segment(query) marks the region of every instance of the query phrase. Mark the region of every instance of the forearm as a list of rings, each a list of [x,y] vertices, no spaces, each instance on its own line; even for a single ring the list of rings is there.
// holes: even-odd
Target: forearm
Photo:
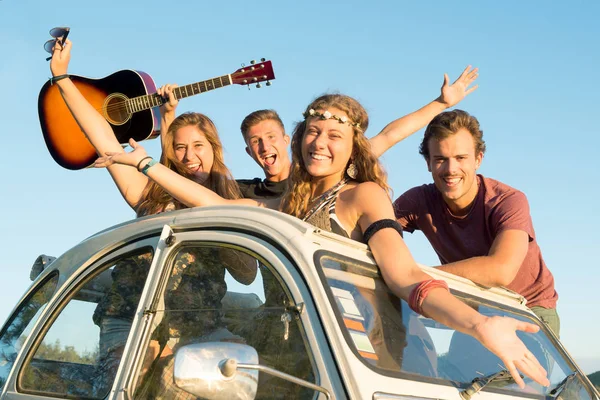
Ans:
[[[231,200],[225,199],[207,188],[175,172],[161,164],[158,163],[147,170],[147,176],[163,188],[167,192],[182,203],[189,207],[207,206],[229,204],[242,204],[260,206],[263,204],[251,199],[243,199]]]
[[[151,167],[147,171],[147,176],[159,185],[172,196],[188,207],[204,206],[224,204],[228,201],[201,185],[173,171],[158,162],[157,164]]]
[[[408,301],[411,292],[417,285],[423,281],[431,279],[431,276],[422,271],[416,264],[410,255],[403,242],[395,254],[385,249],[385,243],[392,239],[392,235],[398,234],[390,230],[376,233],[380,235],[377,242],[370,240],[370,245],[377,263],[380,267],[382,275],[387,285],[396,296]],[[423,311],[429,317],[449,327],[469,335],[476,336],[476,327],[485,321],[485,317],[471,308],[444,289],[437,288],[431,291],[423,303]],[[405,265],[392,268],[381,267],[393,263],[397,265],[398,260],[405,260]],[[383,244],[382,248],[377,248]]]
[[[438,322],[458,331],[476,337],[477,328],[480,324],[484,323],[487,318],[457,298],[444,288],[441,288],[431,290],[424,301],[422,307],[424,314]]]
[[[393,146],[424,127],[436,116],[445,110],[448,107],[438,98],[418,110],[393,121],[386,126],[378,135],[370,139],[373,153],[378,157],[380,156]]]
[[[123,150],[115,136],[112,129],[106,120],[88,101],[81,93],[72,81],[67,78],[54,83],[59,87],[62,96],[71,113],[80,127],[99,155],[103,155],[109,151],[115,152]]]
[[[161,147],[164,151],[165,146],[164,141],[169,127],[175,118],[175,110],[171,110],[173,111],[167,111],[163,113],[161,113]]]
[[[479,256],[436,267],[439,269],[471,280],[479,284],[490,287],[507,286],[515,276],[510,273],[509,269],[489,256]]]
[[[81,93],[72,81],[68,78],[55,82],[59,87],[62,96],[71,113],[87,138],[100,156],[104,155],[108,152],[124,152],[123,148],[116,138],[112,129],[105,119],[88,101]],[[138,203],[142,192],[147,182],[147,178],[141,174],[133,170],[121,165],[113,165],[107,168],[118,189],[126,202],[134,209]]]

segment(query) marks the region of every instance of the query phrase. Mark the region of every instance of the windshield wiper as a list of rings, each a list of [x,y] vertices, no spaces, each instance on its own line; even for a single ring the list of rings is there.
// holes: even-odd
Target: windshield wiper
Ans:
[[[554,398],[559,398],[560,395],[567,386],[573,381],[576,376],[577,378],[578,372],[576,371],[569,375],[564,378],[559,384],[551,390],[550,389],[549,395]]]
[[[472,396],[481,391],[484,387],[493,382],[504,381],[512,381],[513,379],[508,370],[505,369],[500,371],[486,376],[480,377],[476,377],[469,386],[460,393],[461,399],[466,400],[470,400]]]

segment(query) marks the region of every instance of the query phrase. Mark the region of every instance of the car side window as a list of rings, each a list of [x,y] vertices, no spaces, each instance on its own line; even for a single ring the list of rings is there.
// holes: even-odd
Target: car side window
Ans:
[[[15,360],[30,332],[32,327],[38,319],[44,308],[56,289],[59,274],[55,273],[45,279],[19,307],[0,334],[0,390],[2,389],[11,370]]]
[[[173,382],[174,353],[181,347],[188,344],[204,342],[226,342],[243,343],[257,349],[260,364],[267,366],[311,382],[315,382],[315,371],[300,321],[285,307],[292,304],[292,300],[275,272],[255,256],[243,250],[213,243],[186,244],[175,251],[169,263],[170,273],[153,322],[153,329],[135,394],[136,399],[158,398],[197,399],[178,387]],[[315,391],[260,372],[256,399],[313,399]]]
[[[108,394],[114,380],[148,273],[153,254],[153,248],[146,247],[120,257],[99,267],[91,277],[77,287],[55,317],[32,356],[28,358],[19,377],[19,391],[59,397],[80,397],[102,399]]]

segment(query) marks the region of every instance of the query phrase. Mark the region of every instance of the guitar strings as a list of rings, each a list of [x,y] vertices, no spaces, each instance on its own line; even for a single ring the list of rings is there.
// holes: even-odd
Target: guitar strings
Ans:
[[[141,99],[146,98],[153,103],[153,100],[158,98],[162,100],[161,96],[156,93],[151,94],[140,96],[133,98],[128,98],[125,100],[116,104],[112,104],[105,107],[96,108],[96,111],[109,113],[110,112],[125,112],[130,115],[136,112],[141,111],[160,106],[165,103],[163,101],[158,104],[148,107]],[[183,95],[183,89],[188,90],[187,88],[190,87],[193,93],[194,84],[198,86],[199,92],[194,94],[203,93],[200,84],[204,83],[207,91],[220,87],[228,86],[230,83],[223,84],[221,76],[220,77],[205,81],[174,88],[174,92],[176,89],[179,93],[178,98],[188,97]],[[133,111],[134,101],[136,99],[140,99],[144,107],[142,109]],[[217,86],[215,83],[216,79],[220,79],[221,86]],[[208,89],[207,83],[212,80],[212,88]]]
[[[115,104],[110,104],[107,106],[101,106],[100,108],[96,108],[96,111],[112,111],[110,112],[117,111],[124,111],[130,114],[133,113],[129,110],[133,108],[134,104],[133,104],[135,99],[141,99],[147,97],[150,102],[159,97],[161,97],[156,94],[149,95],[141,96],[134,98],[130,99],[128,98],[125,100]],[[140,109],[142,110],[132,111],[135,112],[140,111],[162,105],[162,101],[160,104],[149,106],[151,107]],[[145,108],[147,104],[144,104],[144,100],[140,100]]]

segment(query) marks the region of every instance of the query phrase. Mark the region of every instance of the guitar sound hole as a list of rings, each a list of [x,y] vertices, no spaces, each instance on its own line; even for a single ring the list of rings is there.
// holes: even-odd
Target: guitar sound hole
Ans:
[[[124,95],[119,93],[113,93],[107,97],[104,104],[103,111],[104,116],[111,124],[116,125],[122,125],[130,119],[131,115],[127,108],[127,102],[128,98]]]

